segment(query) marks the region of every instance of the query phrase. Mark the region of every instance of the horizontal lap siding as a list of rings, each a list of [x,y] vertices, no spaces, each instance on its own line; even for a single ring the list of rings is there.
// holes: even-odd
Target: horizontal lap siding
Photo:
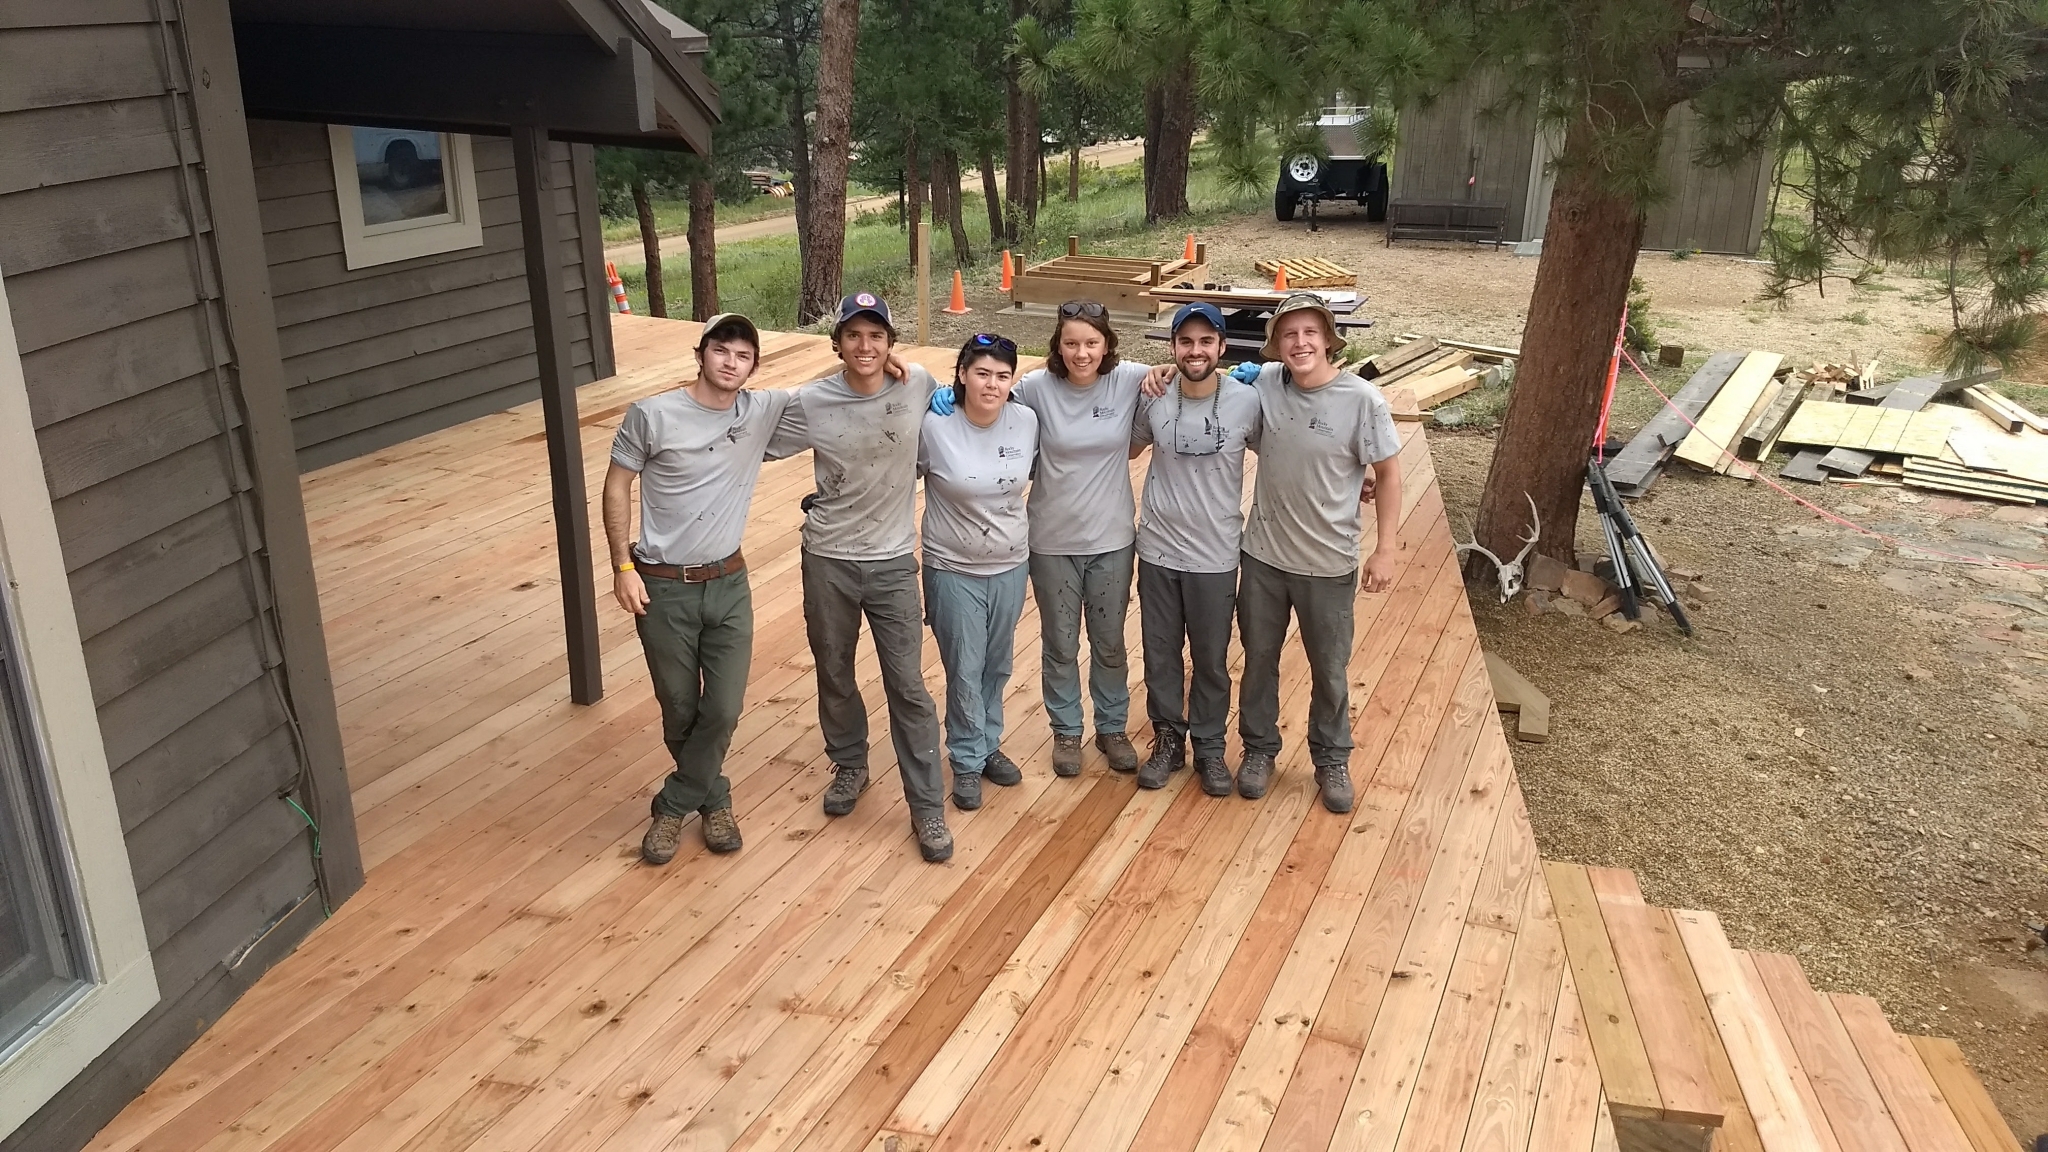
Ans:
[[[23,0],[0,8],[0,258],[126,842],[162,995],[158,1007],[24,1126],[0,1142],[6,1152],[60,1152],[80,1145],[308,926],[301,902],[316,889],[309,840],[297,815],[277,799],[302,769],[277,689],[264,670],[278,660],[267,593],[252,555],[264,546],[260,526],[234,494],[249,485],[223,432],[240,427],[213,371],[233,353],[220,314],[202,169],[193,169],[194,203],[188,213],[178,157],[199,161],[188,104],[174,121],[153,5],[143,0]],[[302,914],[236,970],[227,963],[294,908]],[[173,24],[172,81],[184,84]]]
[[[349,271],[346,265],[327,132],[323,125],[254,121],[250,125],[266,247],[300,465],[309,470],[536,398],[539,388],[510,141],[481,135],[472,140],[483,229],[483,246]],[[560,251],[577,383],[596,377],[578,195],[569,145],[552,148],[556,207],[564,237]]]

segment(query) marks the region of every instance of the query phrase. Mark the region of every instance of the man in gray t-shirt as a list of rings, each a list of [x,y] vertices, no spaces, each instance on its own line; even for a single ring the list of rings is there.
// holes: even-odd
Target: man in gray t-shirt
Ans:
[[[750,663],[753,626],[750,587],[740,546],[764,451],[793,394],[780,390],[755,391],[744,388],[758,361],[759,333],[746,317],[726,313],[705,322],[697,349],[698,376],[686,386],[631,404],[614,439],[601,502],[618,604],[635,617],[674,767],[652,802],[653,820],[640,849],[649,864],[665,864],[676,854],[686,817],[699,812],[704,842],[712,852],[736,852],[742,843],[722,765],[742,708]],[[639,541],[633,541],[633,487],[639,485]]]
[[[1165,395],[1143,400],[1132,433],[1133,450],[1151,447],[1137,531],[1138,583],[1148,714],[1156,735],[1151,756],[1138,772],[1139,787],[1163,788],[1173,770],[1183,767],[1190,739],[1201,784],[1209,796],[1227,796],[1234,785],[1223,747],[1230,704],[1229,646],[1238,579],[1245,449],[1258,447],[1261,422],[1260,396],[1253,388],[1216,370],[1224,348],[1223,316],[1212,304],[1192,302],[1178,310],[1171,323],[1171,348],[1178,376]],[[1185,649],[1192,667],[1191,683],[1182,663]]]
[[[1246,661],[1240,687],[1240,731],[1245,751],[1237,782],[1240,794],[1254,799],[1266,792],[1281,745],[1278,723],[1280,653],[1293,612],[1312,674],[1308,745],[1323,803],[1332,812],[1348,812],[1354,799],[1348,770],[1352,741],[1346,678],[1354,631],[1354,603],[1360,580],[1361,505],[1370,475],[1376,507],[1374,547],[1362,570],[1365,591],[1377,593],[1390,588],[1396,567],[1400,505],[1399,438],[1379,389],[1336,365],[1344,349],[1326,305],[1311,292],[1283,300],[1268,326],[1266,365],[1253,383],[1261,402],[1260,464],[1244,540],[1237,617]]]
[[[920,425],[937,383],[926,369],[911,364],[902,383],[888,379],[895,336],[886,303],[864,291],[844,298],[833,338],[843,371],[799,387],[766,449],[771,459],[812,450],[817,493],[807,500],[801,561],[806,629],[815,664],[821,732],[836,773],[822,800],[827,815],[850,814],[869,783],[867,708],[854,669],[862,617],[873,635],[889,714],[892,740],[915,835],[925,859],[936,862],[950,858],[953,844],[943,816],[944,789],[936,708],[922,676],[923,619],[916,548],[915,504]]]

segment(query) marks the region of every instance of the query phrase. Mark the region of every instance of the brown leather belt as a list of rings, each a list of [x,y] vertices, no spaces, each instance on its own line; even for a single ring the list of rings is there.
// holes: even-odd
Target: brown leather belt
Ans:
[[[687,566],[675,566],[639,561],[635,561],[635,570],[644,575],[690,583],[702,583],[712,581],[744,570],[746,566],[742,551],[736,551],[723,560],[707,564]]]

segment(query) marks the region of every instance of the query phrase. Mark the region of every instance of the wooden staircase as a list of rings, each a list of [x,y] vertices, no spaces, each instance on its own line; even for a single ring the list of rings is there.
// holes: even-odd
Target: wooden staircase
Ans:
[[[1546,861],[1543,866],[1564,934],[1567,955],[1599,1066],[1615,1148],[1622,1152],[1995,1152],[2023,1152],[1953,1041],[1895,1033],[1870,997],[1816,991],[1793,956],[1734,949],[1713,912],[1662,909],[1646,903],[1631,872]]]

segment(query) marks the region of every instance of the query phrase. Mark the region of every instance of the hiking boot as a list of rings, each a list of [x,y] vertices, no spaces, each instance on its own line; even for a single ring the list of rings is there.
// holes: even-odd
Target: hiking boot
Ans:
[[[1207,757],[1197,756],[1195,760],[1195,769],[1204,793],[1212,797],[1225,797],[1232,792],[1234,785],[1232,774],[1225,759],[1220,756]]]
[[[1017,785],[1022,781],[1021,768],[999,749],[988,757],[981,768],[981,775],[988,783],[1006,787]]]
[[[1247,799],[1259,799],[1265,795],[1270,784],[1274,768],[1274,759],[1271,755],[1255,752],[1247,752],[1243,757],[1237,777],[1237,788],[1240,795]]]
[[[953,776],[952,798],[956,807],[964,811],[972,811],[982,806],[981,784],[983,775],[975,773],[962,773],[956,771]]]
[[[727,807],[703,813],[701,822],[703,838],[707,848],[713,853],[726,854],[739,851],[743,844],[741,833],[731,808]]]
[[[1315,779],[1320,791],[1323,804],[1328,811],[1335,813],[1348,813],[1352,809],[1354,801],[1354,789],[1346,763],[1339,762],[1315,767]]]
[[[1172,771],[1184,768],[1186,761],[1186,743],[1182,733],[1171,727],[1162,725],[1155,728],[1155,741],[1151,756],[1139,770],[1137,785],[1144,789],[1158,789],[1164,787]]]
[[[1053,742],[1052,766],[1056,776],[1072,778],[1080,775],[1082,768],[1081,735],[1054,734]]]
[[[641,852],[643,860],[652,865],[665,865],[672,860],[679,848],[685,817],[656,813],[649,828],[642,839]]]
[[[1096,747],[1108,757],[1110,769],[1122,773],[1136,772],[1139,763],[1136,751],[1126,733],[1100,733],[1095,738]]]
[[[951,859],[955,843],[941,812],[913,819],[913,831],[923,858],[926,862],[939,863]]]
[[[850,814],[854,809],[858,799],[869,785],[869,773],[865,766],[856,767],[836,766],[833,780],[824,793],[823,810],[826,815],[835,817]]]

